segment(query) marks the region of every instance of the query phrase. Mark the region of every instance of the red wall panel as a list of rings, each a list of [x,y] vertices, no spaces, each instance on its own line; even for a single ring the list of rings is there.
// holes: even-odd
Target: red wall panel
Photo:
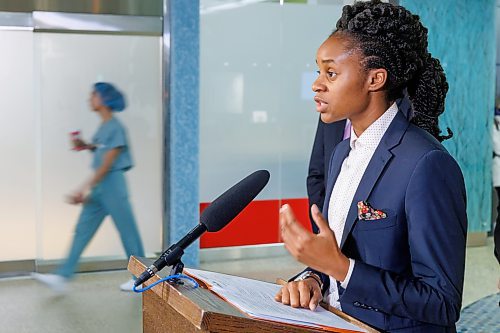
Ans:
[[[308,212],[308,203],[307,198],[298,198],[300,199],[262,200],[254,201],[239,214],[235,219],[219,232],[213,233],[206,233],[201,237],[200,244],[200,248],[207,248],[250,245],[277,243],[281,241],[279,237],[279,208],[284,204],[289,204],[292,208],[298,220],[309,230],[311,229]],[[200,203],[200,214],[210,204],[208,203]]]

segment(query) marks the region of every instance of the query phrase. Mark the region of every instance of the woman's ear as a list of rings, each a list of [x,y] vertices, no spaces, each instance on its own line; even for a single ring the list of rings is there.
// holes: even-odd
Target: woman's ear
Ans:
[[[379,91],[383,89],[387,81],[387,77],[388,75],[386,70],[382,68],[378,68],[380,69],[373,69],[369,70],[367,78],[368,90],[371,91]]]

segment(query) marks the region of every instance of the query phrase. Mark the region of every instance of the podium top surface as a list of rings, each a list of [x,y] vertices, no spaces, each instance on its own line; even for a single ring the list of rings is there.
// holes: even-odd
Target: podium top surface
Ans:
[[[203,288],[192,288],[190,284],[182,285],[173,285],[166,283],[162,283],[150,289],[156,294],[164,300],[168,300],[170,305],[179,305],[180,307],[176,309],[182,314],[189,314],[189,320],[198,327],[201,326],[204,312],[228,315],[243,318],[249,318],[234,307],[223,300],[208,290]],[[132,274],[138,276],[148,267],[153,263],[152,259],[140,258],[132,256],[129,262],[128,269]],[[160,271],[144,285],[148,285],[162,278],[168,276],[168,268],[163,271]]]
[[[324,333],[326,330],[313,329],[285,324],[253,319],[239,310],[235,307],[205,288],[194,288],[188,283],[185,285],[172,285],[168,283],[160,283],[144,294],[152,292],[158,296],[185,318],[195,327],[201,330],[206,330],[212,332],[227,331],[228,328],[239,329],[244,329],[245,332],[285,332],[294,333],[311,332]],[[153,263],[153,260],[131,256],[128,266],[128,270],[137,277],[148,267]],[[159,280],[164,277],[168,276],[169,269],[159,272],[144,284],[149,285]],[[346,332],[340,330],[337,332]]]

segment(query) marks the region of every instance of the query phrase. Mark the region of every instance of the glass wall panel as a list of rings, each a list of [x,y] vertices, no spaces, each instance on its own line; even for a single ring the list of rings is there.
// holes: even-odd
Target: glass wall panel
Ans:
[[[111,81],[125,93],[128,105],[125,111],[116,115],[127,128],[135,167],[127,173],[127,177],[132,204],[147,254],[161,249],[162,211],[162,149],[161,41],[161,37],[54,33],[35,33],[35,64],[36,90],[39,97],[38,110],[40,117],[40,162],[41,206],[39,243],[41,244],[38,259],[55,259],[65,257],[81,207],[68,205],[64,200],[65,195],[76,189],[91,176],[91,154],[86,152],[78,153],[70,150],[69,131],[80,130],[84,139],[89,140],[96,131],[100,121],[97,115],[90,110],[88,101],[92,84],[97,81]],[[85,252],[84,256],[125,256],[115,225],[107,218]]]
[[[318,118],[313,101],[312,83],[316,76],[315,54],[318,47],[329,35],[341,13],[343,1],[336,1],[331,5],[301,3],[285,3],[281,6],[279,1],[205,1],[201,0],[200,75],[200,197],[202,209],[219,194],[250,172],[259,169],[268,169],[271,173],[270,183],[251,206],[224,230],[220,234],[206,235],[201,240],[201,247],[214,247],[274,243],[279,242],[278,231],[278,208],[284,202],[290,202],[305,225],[309,225],[307,207],[306,179],[309,159]]]

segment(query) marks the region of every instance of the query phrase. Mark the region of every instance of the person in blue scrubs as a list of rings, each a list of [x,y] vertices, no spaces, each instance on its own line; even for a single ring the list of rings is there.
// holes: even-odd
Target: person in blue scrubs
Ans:
[[[144,250],[128,196],[128,191],[125,176],[125,172],[131,169],[133,165],[125,127],[114,115],[115,112],[123,111],[126,105],[124,95],[110,83],[99,82],[94,84],[90,100],[91,107],[103,121],[92,139],[92,143],[88,144],[79,138],[73,141],[74,148],[78,150],[90,150],[93,155],[92,168],[94,173],[90,180],[68,198],[68,202],[72,204],[82,204],[83,208],[78,221],[68,257],[62,265],[56,270],[55,274],[32,274],[35,278],[58,292],[64,292],[67,288],[67,282],[74,275],[80,256],[107,215],[111,216],[119,232],[127,257],[132,255],[144,256]],[[134,280],[132,279],[120,285],[121,290],[128,291],[132,290]]]

